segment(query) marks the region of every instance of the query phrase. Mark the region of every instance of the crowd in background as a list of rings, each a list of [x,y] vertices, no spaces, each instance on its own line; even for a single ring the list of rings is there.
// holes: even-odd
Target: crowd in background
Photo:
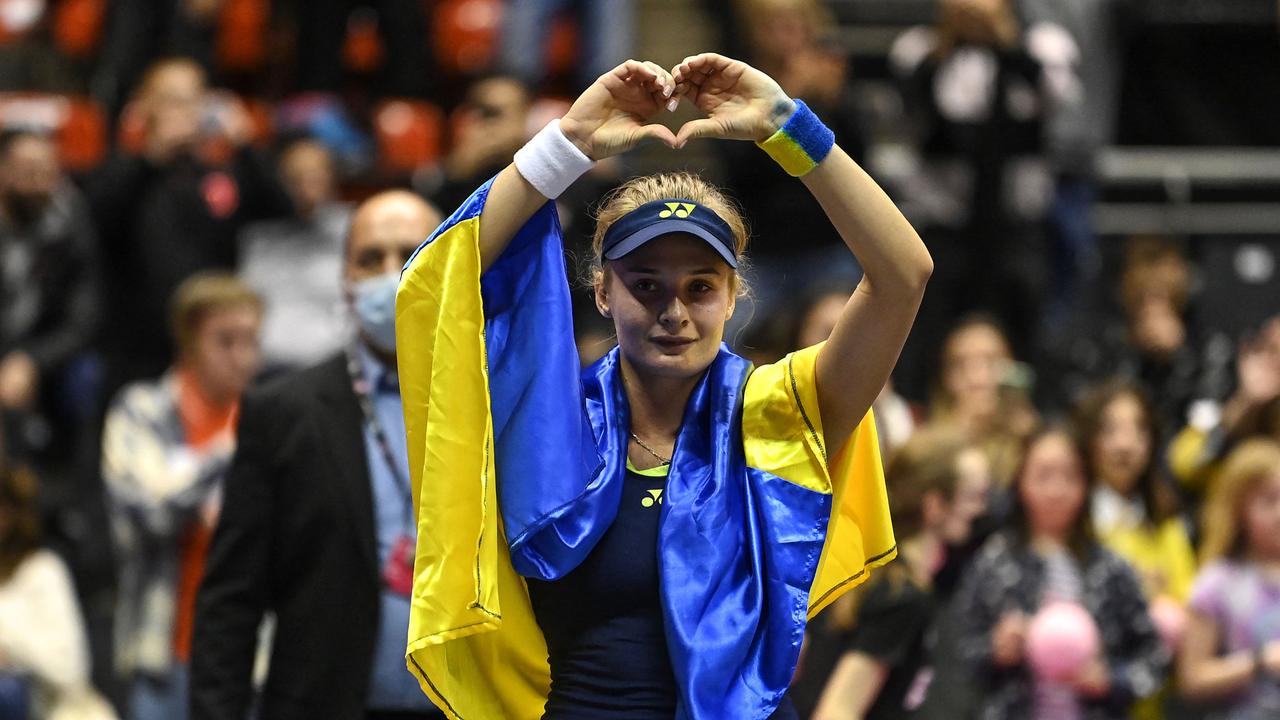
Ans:
[[[816,110],[845,149],[880,179],[926,241],[937,268],[893,381],[875,402],[900,558],[812,622],[792,693],[803,714],[817,718],[1280,718],[1280,305],[1240,307],[1229,329],[1202,321],[1203,297],[1271,279],[1280,242],[1271,235],[1209,288],[1193,241],[1168,235],[1100,238],[1093,225],[1100,153],[1118,141],[1169,143],[1149,116],[1154,90],[1145,84],[1126,117],[1127,0],[940,0],[935,21],[903,30],[882,60],[896,121],[884,128],[884,98],[864,95],[831,9],[816,0],[745,0],[697,5],[720,35],[716,48],[756,65]],[[240,398],[247,388],[319,362],[348,347],[353,333],[348,237],[356,204],[383,188],[411,189],[446,216],[597,75],[638,52],[639,3],[467,0],[345,2],[13,0],[0,16],[0,719],[34,708],[37,718],[184,718],[196,599],[221,507],[221,480],[233,457]],[[708,146],[698,168],[740,201],[752,231],[748,288],[730,327],[734,349],[761,363],[825,339],[860,272],[806,189],[747,142]],[[634,169],[627,159],[600,165],[558,200],[572,269],[587,251],[593,203]],[[1094,642],[1078,665],[1055,673],[1034,637],[1055,618]],[[611,330],[582,291],[574,304],[584,363],[608,349]],[[1241,145],[1266,140],[1273,124],[1242,122]],[[909,150],[907,162],[874,162],[887,139]],[[75,133],[84,106],[102,148]]]

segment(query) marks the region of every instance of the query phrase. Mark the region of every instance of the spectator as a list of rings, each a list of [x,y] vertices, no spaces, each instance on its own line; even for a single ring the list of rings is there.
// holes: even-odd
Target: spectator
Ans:
[[[36,482],[31,474],[0,461],[0,714],[7,718],[74,718],[78,720],[113,720],[116,715],[89,685],[89,654],[84,626],[68,568],[55,553],[42,548]]]
[[[453,134],[450,150],[442,165],[442,172],[429,184],[434,187],[419,187],[437,207],[459,207],[475,188],[507,165],[514,154],[528,140],[530,112],[533,98],[527,86],[514,76],[492,75],[477,80],[470,86],[462,103],[455,112],[452,124]]]
[[[932,395],[930,423],[952,424],[971,434],[983,449],[992,465],[993,475],[1001,486],[1007,485],[1020,458],[1021,441],[1038,424],[1038,416],[1028,397],[1032,379],[1030,370],[1014,360],[1006,336],[993,318],[982,315],[972,315],[960,320],[947,336],[942,346],[938,375]]]
[[[191,274],[204,270],[236,268],[236,234],[249,220],[289,213],[289,202],[260,157],[243,144],[248,138],[248,121],[241,112],[231,109],[221,121],[202,113],[206,96],[204,73],[194,61],[184,59],[166,59],[153,65],[144,78],[137,103],[145,127],[142,156],[119,154],[108,160],[91,181],[89,195],[103,244],[109,288],[108,308],[113,321],[104,343],[108,362],[108,388],[113,390],[128,381],[159,376],[171,363],[172,350],[157,328],[165,327],[164,310],[178,285]],[[200,158],[199,148],[209,123],[226,123],[216,133],[224,133],[239,146],[229,167],[212,164]]]
[[[740,142],[715,146],[747,217],[753,236],[753,292],[736,314],[736,326],[768,324],[775,315],[785,312],[787,299],[807,292],[814,283],[855,285],[861,274],[857,264],[811,194],[757,148]],[[789,96],[806,101],[833,131],[838,141],[859,164],[865,160],[865,140],[859,100],[849,84],[848,58],[832,39],[833,18],[819,0],[749,0],[740,4],[750,46],[747,61],[776,79]]]
[[[1012,513],[1008,527],[985,543],[955,597],[954,616],[959,625],[959,654],[980,696],[978,716],[990,720],[1020,717],[1106,719],[1127,717],[1135,701],[1153,695],[1163,683],[1168,660],[1150,616],[1137,576],[1125,562],[1094,541],[1088,503],[1090,480],[1086,474],[1085,454],[1071,434],[1052,428],[1031,436],[1011,491]],[[1100,653],[1069,682],[1059,683],[1034,675],[1027,664],[1025,643],[1030,617],[1049,602],[1069,602],[1083,605],[1100,631]]]
[[[293,204],[291,217],[251,224],[240,235],[240,277],[263,297],[267,308],[262,339],[264,360],[268,367],[299,367],[319,361],[340,348],[348,330],[342,318],[340,289],[333,279],[341,274],[343,238],[350,222],[350,205],[337,201],[337,184],[332,154],[321,142],[304,137],[286,144],[280,156],[280,179]]]
[[[261,701],[261,717],[277,719],[322,717],[336,719],[439,717],[404,664],[416,530],[395,359],[394,304],[400,269],[442,217],[416,195],[397,190],[375,196],[356,209],[348,238],[343,275],[344,289],[359,327],[359,341],[317,366],[292,373],[246,395],[234,461],[227,477],[225,500],[198,601],[192,676],[193,719],[243,718],[251,705],[250,678],[259,623],[268,610],[277,618],[273,649]]]
[[[234,446],[233,434],[241,395],[260,365],[259,334],[263,309],[260,297],[229,274],[198,274],[181,283],[172,302],[172,329],[180,351],[175,366],[157,380],[134,383],[124,388],[111,405],[105,424],[102,465],[118,559],[118,588],[115,630],[117,673],[129,688],[129,714],[135,720],[180,720],[187,717],[188,671],[192,653],[191,630],[196,590],[220,504],[219,485]]]
[[[1256,336],[1241,342],[1236,357],[1236,390],[1222,405],[1210,400],[1196,401],[1188,413],[1188,423],[1170,443],[1169,460],[1177,479],[1195,494],[1204,494],[1217,464],[1235,445],[1252,436],[1259,435],[1280,440],[1280,314],[1267,322]]]
[[[915,327],[916,343],[905,354],[903,387],[920,382],[925,362],[921,355],[960,315],[977,310],[995,315],[1007,330],[1014,354],[1031,358],[1041,321],[1040,306],[1048,285],[1045,224],[1053,193],[1052,177],[1044,154],[1044,125],[1057,101],[1043,71],[1043,63],[1020,26],[1012,0],[942,0],[937,25],[909,29],[894,42],[889,58],[891,69],[900,80],[921,162],[897,189],[904,201],[904,211],[925,239],[940,271],[933,277]]]
[[[0,410],[13,415],[20,429],[43,423],[58,410],[58,381],[72,360],[87,349],[97,328],[100,302],[97,269],[97,243],[86,203],[75,187],[62,176],[53,139],[41,133],[17,130],[0,134]],[[48,443],[61,434],[45,432],[19,432],[14,452],[49,450]]]
[[[1280,445],[1273,440],[1256,439],[1245,442],[1230,454],[1212,488],[1203,519],[1202,569],[1191,592],[1191,615],[1181,651],[1178,678],[1182,693],[1194,699],[1215,701],[1222,716],[1234,720],[1257,720],[1280,717]]]
[[[1070,406],[1086,388],[1111,377],[1123,377],[1139,384],[1152,400],[1161,427],[1176,427],[1185,417],[1191,398],[1206,391],[1200,380],[1214,364],[1201,351],[1188,326],[1192,268],[1179,246],[1168,238],[1140,237],[1128,242],[1115,296],[1119,305],[1110,305],[1102,312],[1084,312],[1076,317],[1076,326],[1049,346],[1048,358],[1062,395],[1047,400]]]
[[[1087,395],[1077,409],[1077,425],[1087,446],[1089,476],[1096,482],[1090,501],[1095,531],[1103,544],[1133,566],[1142,581],[1144,593],[1151,605],[1152,616],[1183,618],[1196,568],[1194,553],[1186,525],[1179,513],[1175,491],[1161,472],[1156,449],[1160,434],[1154,408],[1140,387],[1129,381],[1112,381],[1097,388]],[[1140,704],[1134,717],[1150,720],[1164,717],[1167,691]],[[1169,633],[1161,632],[1168,646],[1175,651],[1179,638],[1174,625],[1168,625]]]
[[[959,433],[935,430],[918,433],[893,457],[886,476],[892,490],[890,502],[899,544],[899,562],[890,565],[859,592],[843,654],[828,684],[812,720],[910,718],[923,703],[933,676],[932,663],[938,631],[939,600],[933,589],[933,573],[943,565],[949,548],[967,543],[975,521],[984,511],[992,484],[985,456]]]
[[[1142,580],[1146,596],[1152,600],[1162,597],[1173,599],[1180,605],[1186,603],[1195,571],[1194,555],[1186,527],[1178,513],[1176,494],[1161,476],[1155,451],[1159,436],[1152,407],[1143,391],[1132,383],[1117,381],[1098,387],[1084,399],[1077,411],[1078,425],[1088,450],[1088,473],[1095,483],[1090,502],[1095,531],[1103,544],[1132,564]]]

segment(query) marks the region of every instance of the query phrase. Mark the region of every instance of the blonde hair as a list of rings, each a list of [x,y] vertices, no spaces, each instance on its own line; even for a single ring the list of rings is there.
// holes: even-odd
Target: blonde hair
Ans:
[[[251,308],[261,315],[264,309],[264,302],[259,294],[234,275],[216,272],[206,272],[193,275],[179,285],[172,298],[170,310],[171,329],[180,355],[191,350],[200,325],[209,315],[216,311],[244,307]]]
[[[1245,503],[1249,496],[1264,479],[1280,474],[1280,443],[1269,439],[1256,438],[1244,442],[1231,452],[1213,482],[1202,515],[1202,534],[1201,556],[1204,563],[1223,557],[1240,559],[1247,548],[1247,540],[1240,526]]]
[[[596,225],[592,243],[592,258],[589,269],[589,282],[594,285],[603,279],[602,247],[605,235],[614,222],[648,202],[665,199],[683,199],[705,207],[713,211],[729,225],[734,237],[736,254],[739,258],[739,271],[745,266],[744,255],[748,242],[748,229],[739,207],[717,187],[694,174],[682,173],[662,173],[632,178],[606,195],[595,214]],[[735,273],[735,288],[740,295],[745,287],[740,278],[740,273]]]

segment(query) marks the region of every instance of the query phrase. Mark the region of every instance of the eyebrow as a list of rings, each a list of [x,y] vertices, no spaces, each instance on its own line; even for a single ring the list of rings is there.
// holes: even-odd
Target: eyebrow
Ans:
[[[644,267],[636,267],[634,268],[623,268],[624,271],[629,273],[654,275],[661,274],[662,271],[656,268]],[[709,275],[718,276],[722,273],[716,268],[712,267],[694,269],[690,274],[695,275]]]

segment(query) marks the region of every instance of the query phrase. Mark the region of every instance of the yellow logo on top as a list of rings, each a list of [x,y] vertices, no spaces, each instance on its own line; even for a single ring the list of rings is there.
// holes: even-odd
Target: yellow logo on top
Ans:
[[[678,218],[687,218],[697,206],[691,203],[671,202],[664,203],[668,209],[660,212],[659,217],[665,219],[674,216]]]

